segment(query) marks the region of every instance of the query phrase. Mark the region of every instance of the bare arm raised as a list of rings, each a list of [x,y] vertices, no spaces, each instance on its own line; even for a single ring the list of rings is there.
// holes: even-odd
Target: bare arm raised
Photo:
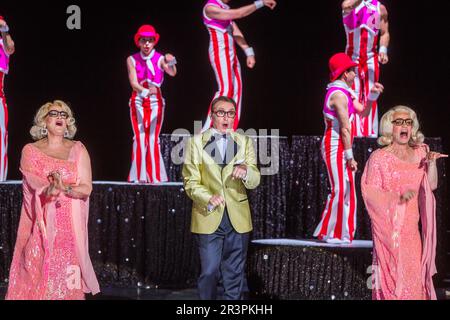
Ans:
[[[216,6],[210,5],[206,6],[205,11],[206,16],[211,19],[222,20],[236,20],[244,18],[252,14],[260,8],[260,6],[264,6],[268,7],[273,10],[277,4],[275,0],[260,0],[248,5],[235,9],[223,9]]]
[[[15,51],[15,45],[13,40],[10,34],[9,33],[9,28],[5,20],[1,19],[0,20],[0,29],[1,35],[3,42],[5,51],[8,55],[12,55]]]
[[[164,71],[168,74],[173,77],[177,75],[176,59],[172,54],[166,54],[162,60],[161,58],[161,66]]]
[[[380,83],[376,82],[372,88],[369,96],[365,105],[360,102],[356,99],[354,101],[354,106],[357,112],[360,116],[365,117],[369,116],[371,110],[371,106],[378,100],[379,95],[383,93],[384,91],[384,86]]]

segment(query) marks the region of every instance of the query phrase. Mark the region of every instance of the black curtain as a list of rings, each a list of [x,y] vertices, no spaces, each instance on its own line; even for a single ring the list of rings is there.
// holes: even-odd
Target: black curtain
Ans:
[[[371,291],[367,281],[371,276],[368,270],[372,263],[371,249],[328,248],[297,246],[278,246],[254,245],[250,251],[248,262],[248,278],[251,296],[256,299],[309,300],[371,300]]]

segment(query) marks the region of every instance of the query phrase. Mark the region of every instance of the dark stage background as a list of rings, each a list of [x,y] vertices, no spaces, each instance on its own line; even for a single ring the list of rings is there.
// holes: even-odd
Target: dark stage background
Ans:
[[[18,165],[21,147],[30,140],[28,133],[35,111],[46,101],[58,98],[68,101],[75,110],[79,128],[77,138],[85,143],[92,157],[94,180],[125,180],[128,174],[132,141],[128,102],[130,94],[125,63],[126,57],[136,51],[132,38],[137,28],[144,23],[152,23],[162,37],[157,49],[164,53],[170,52],[177,56],[179,72],[176,78],[166,77],[163,90],[167,103],[163,133],[170,133],[177,128],[193,129],[193,120],[204,120],[210,100],[216,89],[215,79],[207,56],[208,36],[201,19],[202,0],[177,1],[169,2],[160,0],[143,2],[69,1],[2,1],[0,11],[7,19],[11,27],[17,50],[11,61],[11,71],[5,82],[10,115],[9,126],[9,150],[10,162],[9,179],[20,179]],[[321,108],[328,77],[327,59],[334,53],[345,49],[345,34],[341,24],[340,0],[309,1],[280,0],[275,11],[264,9],[238,23],[257,54],[257,68],[251,71],[245,67],[245,56],[240,52],[243,69],[244,92],[242,128],[279,128],[282,135],[321,135],[323,131]],[[396,104],[406,104],[417,110],[426,135],[443,137],[445,150],[449,150],[450,96],[448,86],[450,48],[444,36],[449,28],[443,1],[439,1],[440,10],[436,10],[436,2],[421,2],[420,6],[407,1],[385,1],[390,13],[391,33],[390,64],[382,68],[381,80],[387,89],[380,101],[382,113]],[[82,12],[82,30],[69,31],[66,27],[66,8],[72,4],[79,4]],[[232,0],[231,5],[237,7],[251,1]]]

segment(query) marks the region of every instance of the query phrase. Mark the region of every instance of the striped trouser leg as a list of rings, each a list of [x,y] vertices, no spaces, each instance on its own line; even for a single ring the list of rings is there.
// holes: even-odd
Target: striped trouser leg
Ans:
[[[218,89],[214,95],[213,100],[220,96],[226,96],[235,100],[238,105],[237,116],[235,120],[235,127],[237,127],[239,120],[242,91],[242,81],[240,67],[236,54],[233,37],[228,33],[223,33],[211,28],[209,29],[210,37],[209,56],[210,62],[215,74],[218,87]],[[210,128],[212,124],[211,113],[211,106],[210,104],[207,117],[202,132]]]
[[[367,65],[366,79],[367,79],[365,87],[366,97],[370,96],[370,92],[374,86],[375,83],[379,81],[379,62],[378,57],[376,54],[375,57],[368,60]],[[379,103],[375,102],[370,106],[371,110],[370,114],[367,118],[367,123],[366,128],[367,136],[375,138],[378,137],[379,126],[378,111],[378,104]]]
[[[146,127],[146,121],[148,110],[145,113],[144,103],[149,104],[143,99],[134,93],[130,101],[130,116],[134,135],[133,139],[132,158],[131,168],[128,179],[129,182],[147,182],[146,175],[147,170],[146,165],[146,138],[148,135],[148,124]]]
[[[356,222],[356,214],[357,204],[355,184],[355,174],[351,170],[347,168],[344,156],[344,150],[342,142],[339,136],[338,130],[328,129],[323,141],[322,148],[322,153],[326,163],[331,189],[331,193],[328,197],[326,205],[323,212],[321,220],[315,231],[314,236],[322,240],[335,239],[352,241],[354,238]]]
[[[160,89],[157,94],[147,98],[143,99],[136,95],[133,96],[130,102],[130,109],[132,125],[134,136],[132,156],[132,163],[129,176],[128,181],[133,182],[141,182],[154,183],[167,182],[167,176],[160,148],[159,136],[161,131],[163,120],[165,104]]]
[[[362,102],[364,101],[364,91],[361,89],[364,88],[364,74],[363,69],[359,65],[356,69],[356,76],[354,82],[353,88],[355,92],[359,97],[359,101]],[[365,119],[357,114],[356,114],[353,120],[352,124],[354,128],[354,136],[359,137],[363,137],[365,136],[364,127],[364,121]]]
[[[0,95],[0,140],[1,138],[0,145],[0,181],[5,181],[7,177],[8,165],[8,157],[7,153],[8,145],[8,134],[7,130],[8,120],[8,110],[5,97]]]
[[[233,68],[233,86],[234,90],[233,94],[233,98],[236,103],[237,107],[236,113],[236,117],[233,125],[233,129],[236,130],[238,129],[240,118],[241,120],[242,102],[242,93],[243,89],[241,71],[241,67],[236,53],[236,51],[234,55]]]
[[[365,104],[375,83],[379,81],[379,65],[378,56],[373,57],[366,62],[360,65],[357,73],[357,77],[355,80],[355,90],[360,96],[360,100]],[[378,113],[378,105],[375,101],[370,107],[371,111],[368,117],[363,118],[358,115],[355,116],[354,123],[356,127],[356,136],[361,137],[377,137],[379,124]]]
[[[151,168],[151,170],[147,170],[147,179],[152,183],[159,183],[168,181],[167,175],[160,147],[160,135],[164,117],[165,106],[165,102],[159,89],[157,94],[150,97],[150,125],[148,138],[147,157],[147,169]]]

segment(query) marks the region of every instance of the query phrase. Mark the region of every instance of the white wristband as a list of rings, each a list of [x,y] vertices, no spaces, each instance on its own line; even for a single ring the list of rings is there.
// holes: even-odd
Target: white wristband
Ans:
[[[255,56],[255,53],[253,48],[251,47],[247,48],[244,51],[247,57],[254,56]]]
[[[350,160],[354,159],[354,157],[352,149],[349,149],[344,151],[344,155],[346,160]]]
[[[146,98],[149,94],[150,93],[149,89],[145,89],[143,90],[139,93],[140,98],[141,97],[142,98]]]
[[[168,62],[167,63],[168,66],[171,67],[176,65],[177,63],[177,61],[175,57],[174,58],[172,61]]]
[[[264,7],[264,2],[261,0],[257,0],[259,1],[255,1],[254,3],[256,7],[256,9],[260,9]]]
[[[0,32],[3,33],[8,33],[9,32],[9,28],[8,25],[4,25],[6,26],[0,28]]]
[[[379,50],[380,55],[382,53],[387,55],[388,53],[388,48],[385,46],[381,46]]]
[[[371,101],[377,101],[380,95],[380,93],[377,93],[371,92],[368,97],[368,100]]]

